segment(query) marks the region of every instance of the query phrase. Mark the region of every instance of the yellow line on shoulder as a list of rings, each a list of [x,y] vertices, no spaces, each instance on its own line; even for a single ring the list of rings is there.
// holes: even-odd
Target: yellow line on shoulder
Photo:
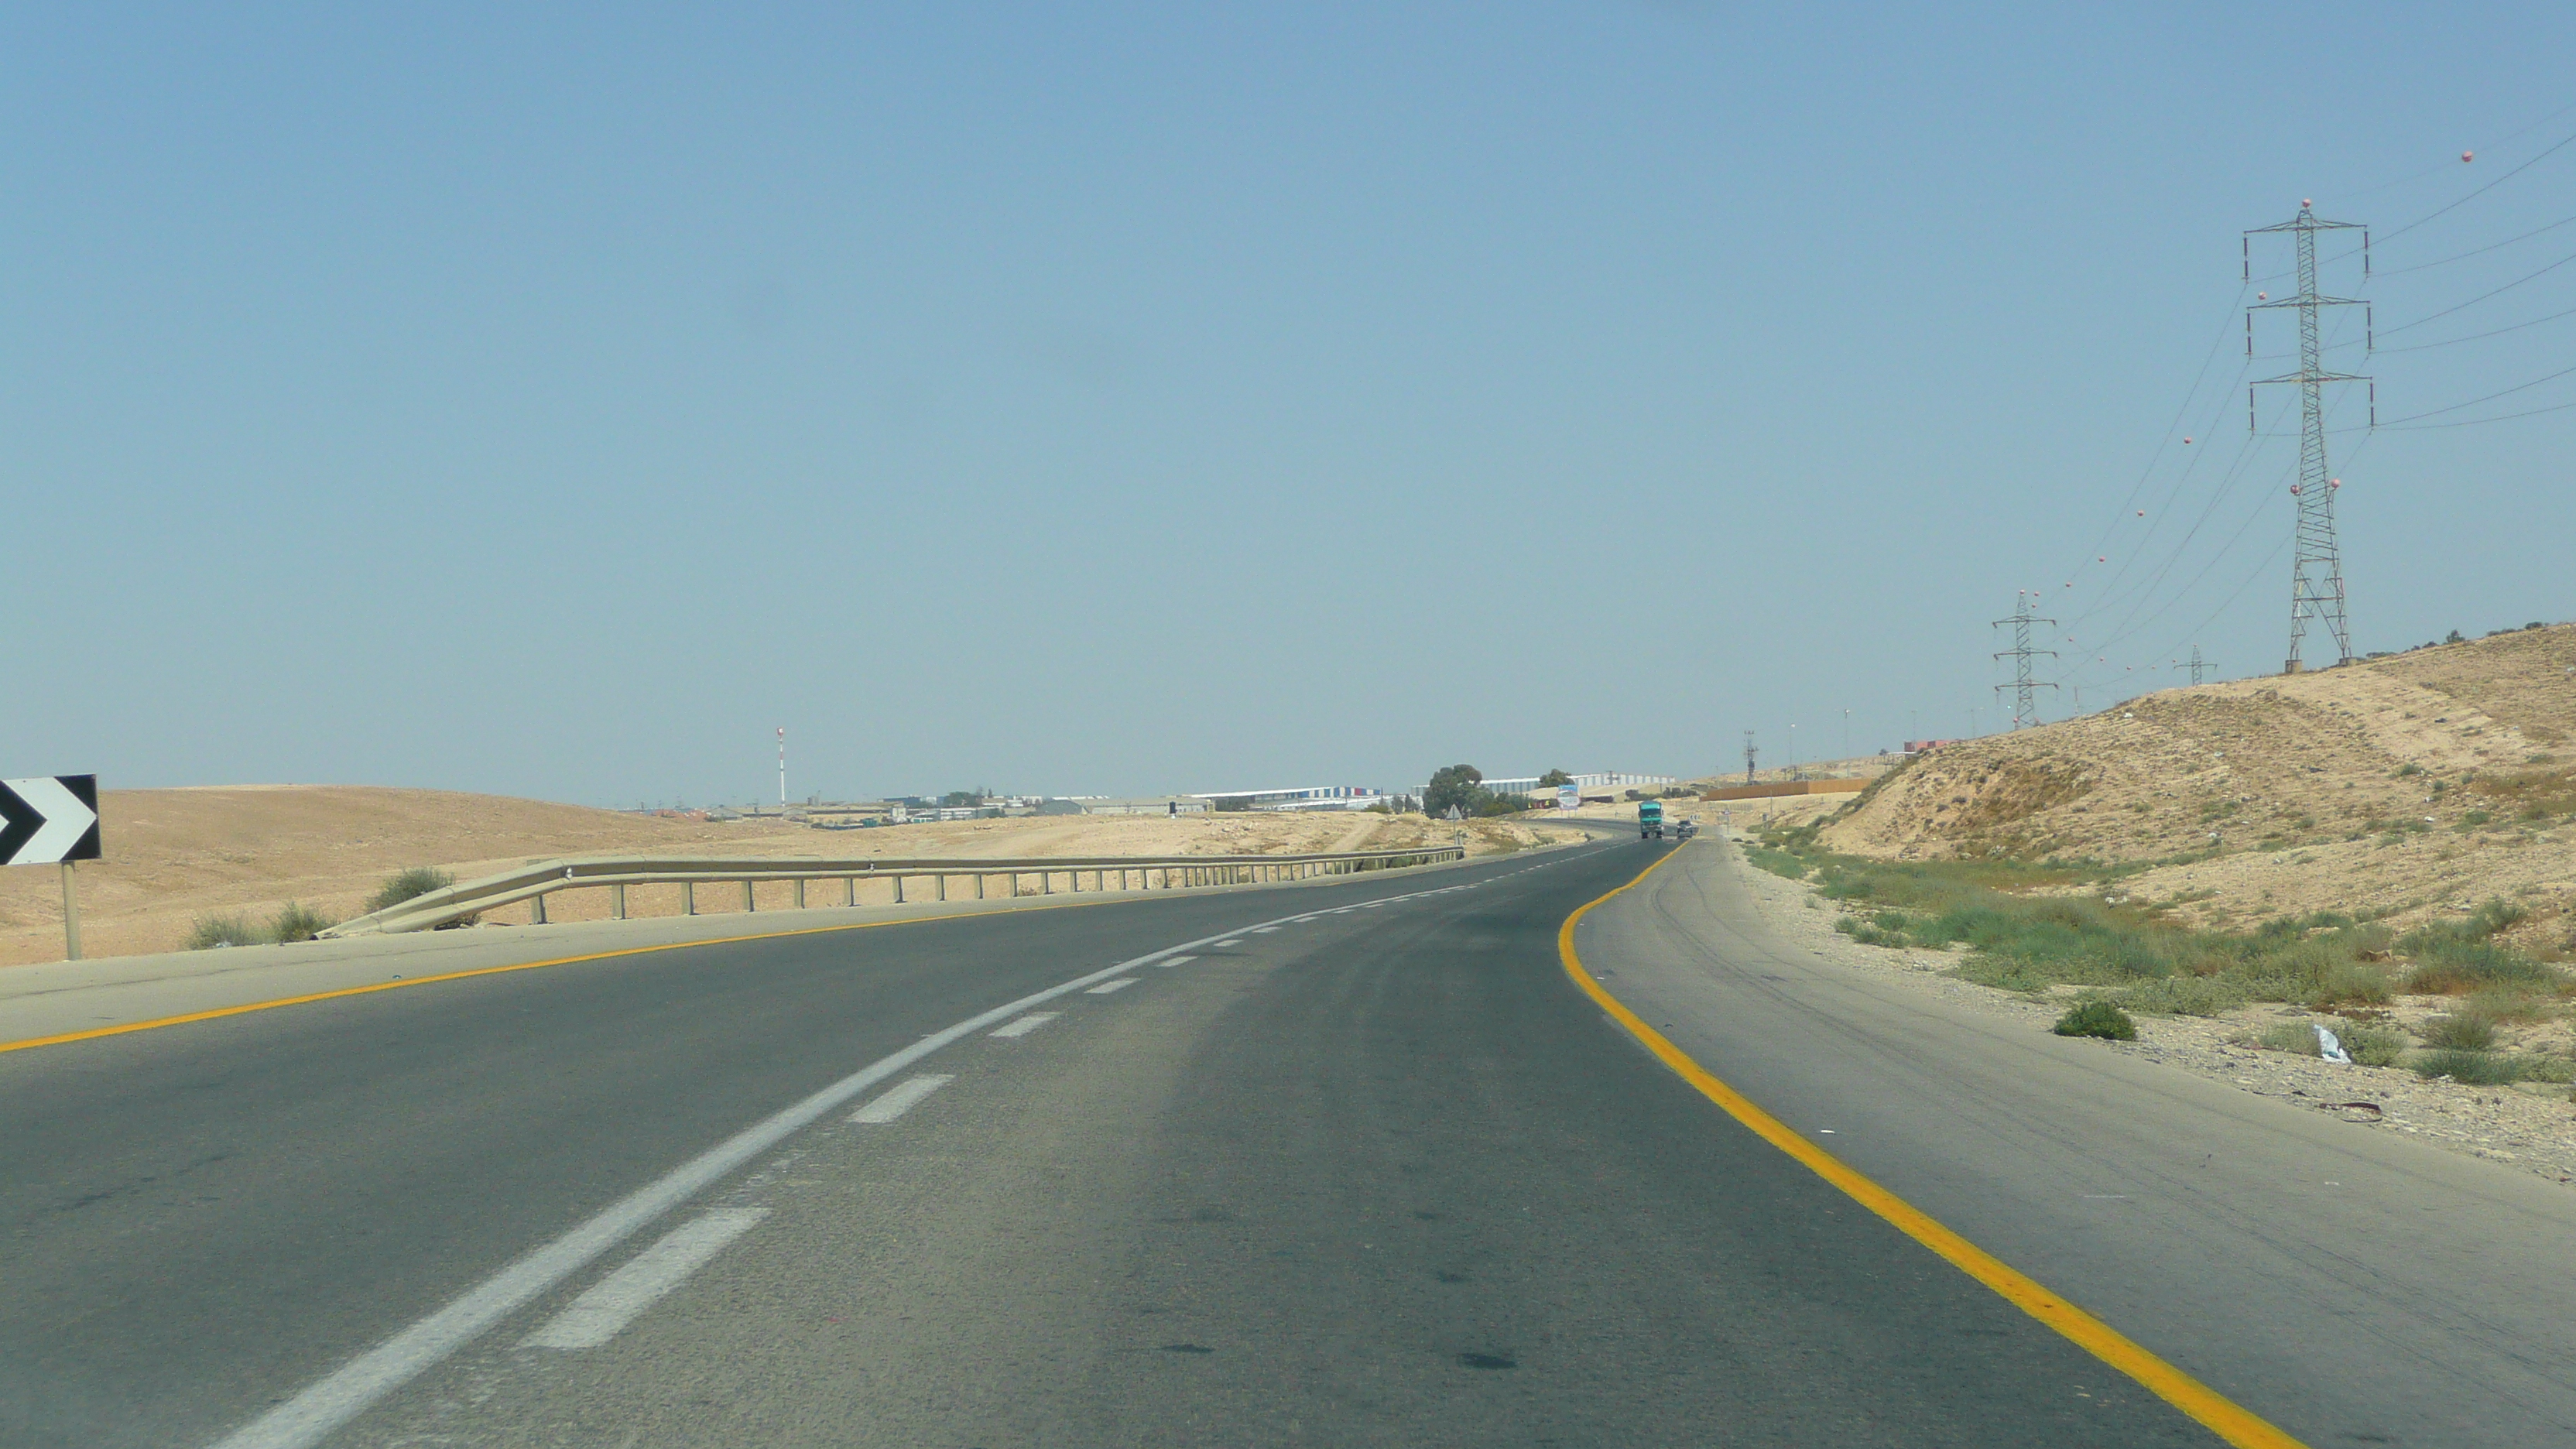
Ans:
[[[1901,1231],[2035,1319],[2178,1408],[2237,1449],[2306,1449],[2298,1440],[2180,1370],[1846,1164],[1770,1114],[1704,1068],[1608,992],[1583,966],[1574,944],[1578,923],[1592,910],[1639,884],[1679,853],[1670,850],[1634,878],[1575,910],[1559,929],[1559,951],[1564,971],[1582,991],[1695,1089],[1750,1130]]]

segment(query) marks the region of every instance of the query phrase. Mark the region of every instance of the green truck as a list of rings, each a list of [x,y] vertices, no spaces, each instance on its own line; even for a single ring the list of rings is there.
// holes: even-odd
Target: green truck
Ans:
[[[1662,803],[1658,800],[1645,800],[1638,805],[1638,821],[1641,839],[1662,839],[1664,828]]]

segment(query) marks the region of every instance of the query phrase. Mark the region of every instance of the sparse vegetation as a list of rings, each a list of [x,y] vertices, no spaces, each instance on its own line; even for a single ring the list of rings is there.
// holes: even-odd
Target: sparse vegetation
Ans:
[[[370,913],[391,907],[454,884],[453,876],[449,872],[430,866],[418,866],[405,869],[388,878],[366,902],[364,910]]]
[[[2495,1023],[2482,1015],[2468,1010],[2432,1017],[2424,1026],[2421,1036],[2431,1048],[2467,1051],[2487,1051],[2495,1044]]]
[[[300,903],[290,901],[283,905],[273,918],[268,931],[268,939],[278,943],[291,943],[311,940],[335,923],[319,912]]]
[[[222,913],[200,916],[194,921],[186,941],[186,950],[212,949],[265,943],[266,938],[262,930],[241,913]]]
[[[2576,1063],[2566,1058],[2537,1054],[2518,1055],[2488,1051],[2451,1048],[2437,1048],[2411,1054],[2403,1064],[2425,1078],[2447,1077],[2467,1085],[2501,1086],[2524,1080],[2565,1081],[2576,1075]]]
[[[2105,1001],[2096,1000],[2080,1002],[2068,1010],[2053,1027],[2054,1033],[2064,1036],[2083,1036],[2126,1041],[2135,1040],[2137,1034],[2134,1020],[2117,1006]]]
[[[1744,847],[1748,860],[1756,867],[1792,880],[1804,880],[1809,872],[1806,862],[1794,853],[1748,842]]]
[[[2408,991],[2458,995],[2493,986],[2557,991],[2567,980],[2558,970],[2492,938],[2524,918],[2521,907],[2493,899],[2461,920],[2430,923],[2397,940],[2396,951],[2417,963],[2405,979]]]
[[[2167,914],[2167,906],[2136,902],[2108,887],[2152,863],[1969,861],[1881,862],[1823,852],[1815,846],[1813,826],[1773,832],[1746,852],[1755,865],[1792,879],[1814,879],[1822,896],[1845,907],[1837,928],[1861,943],[1889,947],[1968,948],[1957,975],[1983,984],[2027,992],[2068,985],[2098,988],[2093,997],[2141,1011],[2207,1015],[2255,1000],[2295,1001],[2315,1008],[2385,1005],[2399,985],[2392,956],[2411,959],[2404,989],[2456,994],[2485,989],[2553,999],[2569,984],[2563,972],[2490,938],[2522,918],[2520,908],[2498,900],[2458,921],[2437,922],[2394,940],[2387,927],[2335,911],[2272,920],[2250,931],[2196,929]]]

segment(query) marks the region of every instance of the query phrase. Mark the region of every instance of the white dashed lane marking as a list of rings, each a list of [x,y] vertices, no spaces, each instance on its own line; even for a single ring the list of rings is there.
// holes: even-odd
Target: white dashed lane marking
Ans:
[[[765,1208],[715,1210],[675,1230],[580,1296],[571,1305],[522,1342],[525,1348],[584,1349],[601,1346],[735,1239],[769,1215]]]
[[[1157,967],[1168,968],[1180,966],[1196,960],[1196,956],[1188,955],[1181,955],[1167,958],[1154,963]]]
[[[952,1075],[923,1074],[913,1077],[867,1104],[846,1119],[852,1123],[881,1124],[893,1122],[941,1087],[955,1079]]]
[[[1014,1038],[1026,1035],[1056,1018],[1061,1013],[1051,1012],[1033,1012],[1015,1019],[989,1033],[993,1038]]]
[[[1136,984],[1137,977],[1122,977],[1088,988],[1084,994],[1093,994],[1106,995]]]

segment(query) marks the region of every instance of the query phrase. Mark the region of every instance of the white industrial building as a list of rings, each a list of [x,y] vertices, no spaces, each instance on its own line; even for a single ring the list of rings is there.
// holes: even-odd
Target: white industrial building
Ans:
[[[1570,785],[1581,791],[1628,788],[1667,787],[1676,783],[1676,776],[1614,771],[1610,772],[1570,773]],[[1537,795],[1544,789],[1551,792],[1557,787],[1542,787],[1540,782],[1543,776],[1488,778],[1481,782],[1484,788],[1496,794],[1515,795]]]
[[[1387,793],[1367,786],[1323,786],[1233,791],[1196,792],[1196,797],[1208,801],[1241,801],[1247,809],[1258,811],[1362,810],[1388,800]]]

